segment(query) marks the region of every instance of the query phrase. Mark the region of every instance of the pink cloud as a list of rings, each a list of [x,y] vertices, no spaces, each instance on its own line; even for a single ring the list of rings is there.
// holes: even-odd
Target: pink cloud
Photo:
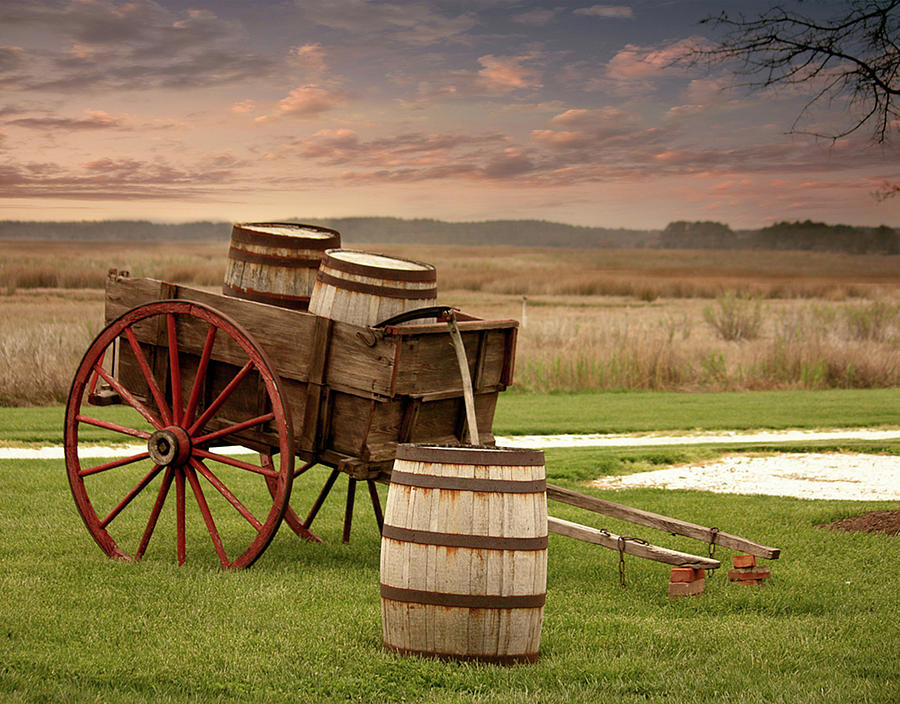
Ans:
[[[247,99],[233,104],[231,108],[232,112],[238,113],[240,114],[253,112],[256,108],[256,102],[252,99]]]
[[[581,8],[574,10],[574,14],[578,15],[591,16],[605,18],[614,18],[629,19],[633,17],[633,12],[631,7],[626,5],[595,5],[590,7]]]
[[[291,91],[289,95],[276,104],[276,114],[257,118],[257,122],[265,122],[275,117],[289,116],[306,117],[314,116],[328,111],[346,102],[345,96],[338,90],[318,84],[306,84]]]
[[[691,40],[682,40],[660,48],[648,47],[643,47],[627,43],[607,64],[606,75],[611,79],[626,81],[638,81],[660,77],[691,45]]]
[[[523,62],[530,60],[532,56],[497,56],[490,54],[479,57],[478,61],[482,67],[478,72],[478,82],[480,86],[491,92],[505,93],[513,90],[542,87],[538,73],[535,69],[523,66]]]
[[[43,117],[24,117],[6,121],[8,125],[40,130],[69,131],[114,129],[127,129],[122,116],[114,116],[102,110],[85,110],[82,118],[72,118],[63,116],[47,115]]]
[[[317,77],[323,74],[328,68],[325,58],[325,52],[320,43],[312,43],[294,47],[290,51],[291,58],[311,77]]]

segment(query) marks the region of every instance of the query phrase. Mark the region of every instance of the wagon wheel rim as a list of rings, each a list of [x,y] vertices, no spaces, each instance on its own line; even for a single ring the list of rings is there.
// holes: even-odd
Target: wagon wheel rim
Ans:
[[[171,507],[172,484],[175,489],[175,551],[178,564],[185,564],[187,554],[187,518],[190,504],[200,512],[189,516],[203,525],[222,568],[247,568],[262,554],[277,530],[289,500],[293,476],[293,448],[289,407],[284,403],[280,380],[265,352],[239,324],[210,307],[189,301],[159,301],[136,307],[106,326],[89,346],[74,376],[67,404],[64,435],[67,474],[77,509],[91,535],[107,556],[129,561],[143,558],[166,506]],[[235,434],[263,429],[277,437],[277,447],[271,446],[268,455],[277,454],[277,463],[257,464],[220,454],[210,444],[233,439]],[[88,459],[87,444],[79,442],[79,429],[89,426],[146,442],[146,449],[116,460]],[[98,418],[85,406],[97,376],[117,392],[122,403],[135,411],[137,420],[124,424]],[[263,412],[237,420],[220,415],[237,389],[256,381]],[[141,478],[108,509],[96,510],[92,497],[103,492],[101,482],[126,468]],[[156,378],[135,328],[155,320],[162,337],[164,382]],[[184,384],[181,366],[188,353],[178,336],[179,327],[188,324],[196,331],[206,328],[199,356],[194,354],[193,378]],[[118,339],[121,349],[129,350],[138,372],[130,382],[117,379],[114,369],[105,369],[102,362]],[[228,350],[228,363],[239,369],[224,386],[205,399],[211,366],[220,363],[214,351],[218,344]],[[268,498],[270,484],[271,502],[249,508],[238,496],[249,489]],[[231,531],[220,531],[223,523],[240,523],[244,535],[235,538]],[[140,498],[151,507],[148,512],[135,507]]]

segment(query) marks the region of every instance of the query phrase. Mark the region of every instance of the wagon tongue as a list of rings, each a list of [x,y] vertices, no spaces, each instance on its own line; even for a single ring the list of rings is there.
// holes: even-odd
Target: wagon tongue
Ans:
[[[191,443],[187,432],[179,426],[169,426],[153,433],[148,441],[148,451],[152,460],[161,466],[168,466],[179,467],[185,464],[191,455]]]

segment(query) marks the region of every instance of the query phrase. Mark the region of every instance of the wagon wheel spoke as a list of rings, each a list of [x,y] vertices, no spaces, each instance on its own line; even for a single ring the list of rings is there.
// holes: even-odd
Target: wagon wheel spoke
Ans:
[[[230,434],[234,434],[253,427],[266,423],[274,418],[274,414],[270,412],[264,415],[256,417],[246,421],[194,438],[194,443],[198,445],[202,445]]]
[[[247,362],[244,366],[219,395],[204,412],[189,428],[189,433],[193,435],[209,421],[227,400],[254,366],[252,360]]]
[[[139,400],[127,390],[112,376],[100,367],[93,367],[97,372],[120,396],[127,403],[131,406],[155,428],[158,429],[164,427],[164,423]]]
[[[131,503],[131,502],[152,480],[162,468],[156,464],[107,515],[99,524],[101,528],[105,528],[113,519],[117,517],[122,510]]]
[[[145,552],[148,546],[153,533],[173,479],[173,469],[167,468],[165,473],[152,510],[140,542],[135,554],[135,559],[141,559]]]
[[[140,346],[132,328],[129,326],[124,332],[131,348],[138,362],[140,369],[162,417],[163,423],[167,425],[172,422],[172,416],[169,408],[149,366],[143,351]]]
[[[201,355],[188,403],[185,409],[184,418],[185,425],[191,425],[195,419],[195,414],[206,380],[209,362],[211,357],[212,349],[215,341],[217,328],[211,324],[208,329],[207,335]]]
[[[269,470],[264,467],[237,460],[228,456],[201,449],[202,448],[194,448],[194,455],[212,460],[254,473],[260,474],[275,479],[279,476],[277,471]]]
[[[220,562],[223,567],[229,567],[229,562],[220,536],[202,490],[197,479],[196,473],[192,467],[188,467],[184,470],[211,538],[214,547],[219,558]]]
[[[260,522],[234,494],[201,462],[193,458],[191,464],[192,468],[206,478],[210,483],[257,531],[261,531],[263,527]]]
[[[176,498],[177,561],[179,566],[184,565],[186,560],[186,537],[185,494],[185,476],[184,471],[180,469],[175,469]]]
[[[168,313],[166,317],[167,327],[168,349],[170,368],[170,378],[172,397],[172,421],[177,425],[182,423],[182,403],[181,378],[180,364],[175,319],[174,313]]]
[[[79,414],[76,418],[79,422],[138,438],[146,440],[149,439],[151,434],[148,432],[114,423],[109,421]]]
[[[191,558],[214,555],[221,568],[245,568],[258,558],[273,537],[285,512],[294,475],[292,433],[289,409],[282,399],[281,381],[261,347],[235,322],[201,303],[173,300],[139,305],[108,325],[88,348],[76,372],[66,409],[65,452],[68,477],[79,513],[94,540],[108,556],[129,560],[145,558],[152,538],[168,523],[167,535],[174,537],[178,565],[187,561],[187,542],[191,541]],[[87,455],[78,435],[81,428],[94,427],[146,441],[148,450],[105,461],[83,462]],[[81,411],[95,376],[103,380],[144,419],[122,424]],[[245,433],[270,446],[278,461],[255,464],[208,449],[211,443],[242,444]],[[120,358],[114,370],[103,369],[102,361],[119,339],[128,341],[131,353]],[[213,545],[193,538],[200,525],[186,514],[199,512]],[[174,482],[175,506],[163,512]],[[158,488],[141,496],[158,475],[162,477]],[[216,340],[228,339],[221,357],[217,356]],[[111,494],[118,503],[97,512]],[[204,396],[211,387],[218,390],[211,402]],[[214,487],[214,493],[204,489],[199,475]],[[162,340],[146,331],[165,330]],[[133,540],[138,545],[133,553],[124,547]],[[162,367],[154,362],[162,355],[168,360]],[[150,472],[139,465],[150,462]]]
[[[149,452],[142,452],[137,454],[95,466],[78,470],[78,476],[83,477],[88,476],[112,469],[129,465],[139,461],[149,459]]]

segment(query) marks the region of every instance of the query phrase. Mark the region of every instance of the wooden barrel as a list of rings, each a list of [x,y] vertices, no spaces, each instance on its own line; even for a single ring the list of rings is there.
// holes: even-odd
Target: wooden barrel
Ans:
[[[466,446],[398,445],[385,512],[380,564],[382,619],[385,649],[401,653],[459,660],[473,660],[506,664],[535,661],[538,656],[546,588],[548,534],[544,458],[542,451]]]
[[[368,252],[342,249],[327,250],[318,272],[309,307],[310,312],[335,320],[364,326],[373,325],[405,311],[436,305],[436,271],[432,265]]]
[[[293,309],[307,310],[317,271],[326,250],[341,246],[340,233],[329,228],[293,223],[245,223],[234,225],[228,257],[223,292],[226,295]]]

